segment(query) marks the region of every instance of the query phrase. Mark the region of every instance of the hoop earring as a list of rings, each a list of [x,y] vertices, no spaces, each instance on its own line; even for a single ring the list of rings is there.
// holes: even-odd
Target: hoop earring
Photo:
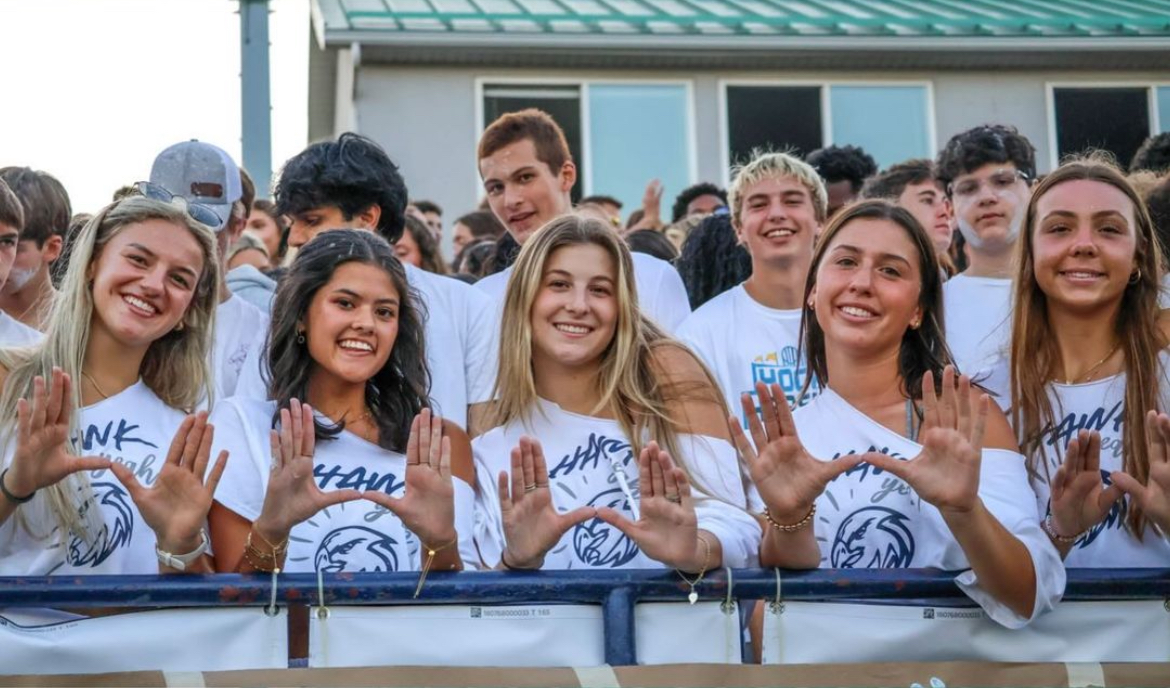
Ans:
[[[185,328],[185,323],[181,320],[180,320],[173,329],[176,332],[182,332]]]
[[[1141,279],[1141,272],[1140,268],[1137,268],[1130,278],[1127,284],[1133,285],[1138,283]]]
[[[303,332],[298,332],[297,339],[297,343],[302,345],[306,343],[306,339]]]

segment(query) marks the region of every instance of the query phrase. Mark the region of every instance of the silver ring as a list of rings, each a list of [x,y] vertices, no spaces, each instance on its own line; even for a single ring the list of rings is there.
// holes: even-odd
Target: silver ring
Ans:
[[[535,483],[533,484],[527,485],[523,488],[525,493],[529,493],[534,491],[537,489],[537,485]]]
[[[665,499],[673,503],[681,504],[681,496],[676,494],[677,495],[671,495],[667,494],[669,495],[665,495]]]

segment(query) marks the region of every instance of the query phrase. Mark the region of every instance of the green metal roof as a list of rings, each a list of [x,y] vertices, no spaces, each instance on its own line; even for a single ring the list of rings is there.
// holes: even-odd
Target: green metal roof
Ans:
[[[850,37],[926,39],[969,38],[1019,38],[1034,41],[1049,38],[1146,38],[1170,36],[1170,0],[878,0],[867,2],[841,0],[314,0],[314,9],[325,33],[336,36],[489,34],[563,36],[666,36],[843,38]]]

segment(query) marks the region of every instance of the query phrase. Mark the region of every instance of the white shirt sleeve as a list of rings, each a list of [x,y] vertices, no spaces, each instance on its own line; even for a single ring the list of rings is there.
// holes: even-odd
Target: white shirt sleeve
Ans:
[[[268,364],[265,346],[267,334],[266,329],[262,329],[255,337],[249,347],[249,351],[239,374],[234,396],[263,401],[268,400],[268,387],[264,380],[265,374],[263,369]]]
[[[674,267],[667,264],[658,283],[657,293],[653,295],[654,307],[653,312],[657,315],[660,325],[669,333],[674,333],[691,313],[688,296],[683,282],[678,272]]]
[[[1056,605],[1062,597],[1066,583],[1066,572],[1059,554],[1042,530],[1036,510],[1036,498],[1029,484],[1024,459],[1020,454],[1004,450],[984,450],[980,476],[979,495],[990,513],[1028,550],[1035,573],[1036,583],[1036,596],[1030,617],[1022,617],[982,589],[973,570],[965,571],[956,578],[956,582],[970,598],[979,604],[993,620],[1008,628],[1023,627]]]
[[[464,369],[468,387],[467,395],[468,405],[491,401],[493,388],[495,384],[499,337],[499,307],[492,299],[480,290],[469,287],[462,290],[464,314],[460,323],[465,329]]]
[[[270,405],[246,400],[231,399],[217,403],[209,421],[215,428],[211,457],[217,456],[221,450],[227,450],[229,455],[225,470],[215,494],[215,501],[249,521],[253,521],[259,516],[263,506],[267,485],[267,473],[270,463],[269,423],[257,428],[263,409],[271,410]]]
[[[744,482],[739,466],[738,455],[733,445],[725,440],[699,435],[679,435],[680,450],[685,458],[685,466],[691,477],[698,527],[717,536],[723,548],[723,567],[740,568],[757,566],[762,533],[759,522],[749,514]]]

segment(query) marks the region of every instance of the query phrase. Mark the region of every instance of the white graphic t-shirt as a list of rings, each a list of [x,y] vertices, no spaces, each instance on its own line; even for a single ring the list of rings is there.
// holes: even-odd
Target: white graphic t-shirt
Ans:
[[[94,499],[82,507],[84,513],[95,506],[100,510],[99,529],[84,538],[71,534],[62,541],[43,491],[0,526],[0,575],[54,575],[155,574],[160,570],[155,552],[156,536],[143,520],[128,492],[109,470],[87,472]],[[80,410],[78,420],[80,435],[74,442],[82,455],[103,456],[129,467],[143,486],[152,487],[164,465],[172,439],[186,415],[182,412],[167,406],[141,380],[120,393]]]
[[[1057,422],[1044,429],[1041,441],[1044,465],[1039,463],[1031,478],[1040,514],[1047,516],[1051,492],[1049,482],[1062,464],[1068,444],[1081,430],[1096,431],[1101,435],[1100,471],[1103,484],[1110,485],[1112,472],[1123,470],[1124,397],[1127,377],[1124,373],[1095,381],[1081,384],[1048,383],[1048,395]],[[1074,544],[1065,559],[1066,566],[1080,568],[1123,568],[1170,567],[1170,540],[1159,535],[1148,524],[1140,542],[1126,526],[1130,500],[1124,495],[1112,508],[1107,516]],[[988,381],[1010,419],[1009,371],[1007,361],[1000,359]],[[1170,353],[1163,351],[1159,356],[1159,411],[1170,409],[1170,380],[1166,374]]]
[[[234,293],[228,300],[218,305],[216,312],[211,368],[214,379],[215,400],[223,399],[235,395],[244,364],[250,353],[257,345],[256,334],[267,332],[269,319],[266,313]],[[258,344],[264,343],[262,337]]]
[[[40,342],[43,338],[43,334],[37,330],[26,325],[3,311],[0,311],[0,348],[29,346]]]
[[[637,252],[631,252],[640,308],[645,315],[656,322],[667,332],[674,333],[691,312],[685,286],[676,269],[668,263],[652,256]],[[496,316],[502,309],[508,281],[513,269],[511,265],[503,271],[482,278],[474,286],[491,297],[496,304]]]
[[[778,310],[764,306],[751,297],[742,284],[715,297],[696,310],[683,324],[677,334],[711,369],[725,397],[730,411],[747,427],[740,400],[741,393],[750,393],[758,406],[754,383],[779,384],[791,407],[795,404],[808,373],[805,362],[798,357],[801,310]],[[815,379],[800,403],[807,404],[820,392]]]
[[[832,481],[816,502],[815,534],[821,550],[823,568],[934,568],[944,570],[965,570],[955,582],[996,621],[1008,627],[1019,627],[1055,605],[1064,591],[1065,571],[1058,555],[1041,530],[1022,456],[1006,450],[984,449],[978,494],[990,513],[1029,550],[1036,575],[1037,595],[1031,618],[1021,618],[981,588],[964,553],[937,509],[921,499],[905,481],[863,462]],[[798,434],[809,454],[824,462],[842,455],[876,451],[907,461],[920,453],[922,446],[884,427],[849,404],[829,387],[814,400],[793,414]]]
[[[498,332],[494,305],[480,291],[455,279],[426,272],[409,265],[404,265],[409,285],[418,293],[427,313],[425,325],[426,357],[431,379],[430,397],[434,411],[463,428],[467,427],[467,407],[472,404],[490,401],[494,383]],[[246,364],[236,393],[252,399],[264,400],[269,398],[260,365],[267,365],[264,344],[267,332],[260,332],[252,354]]]
[[[973,277],[960,274],[943,283],[944,309],[947,344],[960,371],[973,377],[991,367],[1010,345],[1012,306],[1012,279]]]
[[[539,400],[526,423],[515,422],[492,430],[473,441],[477,475],[476,540],[486,564],[497,564],[505,541],[500,514],[497,477],[501,471],[510,473],[510,453],[524,434],[540,439],[548,470],[553,505],[561,514],[581,506],[610,507],[634,521],[638,512],[639,474],[637,460],[617,421],[570,413],[548,400]],[[717,535],[723,547],[723,566],[742,567],[757,565],[761,531],[757,521],[746,512],[745,492],[734,449],[727,441],[696,435],[682,435],[679,443],[697,495],[699,486],[715,498],[696,499],[698,527]],[[645,556],[634,542],[617,529],[596,517],[572,527],[546,555],[543,569],[581,569],[660,568],[664,565]]]
[[[393,514],[381,506],[363,499],[328,507],[291,530],[285,568],[287,572],[380,572],[420,570],[419,539]],[[254,521],[262,510],[271,467],[271,451],[269,437],[276,402],[236,398],[218,403],[211,419],[216,431],[212,457],[224,448],[232,453],[214,499],[248,521]],[[353,489],[361,491],[380,491],[397,498],[405,495],[405,456],[369,442],[345,430],[332,440],[318,440],[315,447],[314,476],[321,491]],[[468,568],[478,563],[472,540],[473,495],[471,486],[455,477],[455,515],[461,553]]]

